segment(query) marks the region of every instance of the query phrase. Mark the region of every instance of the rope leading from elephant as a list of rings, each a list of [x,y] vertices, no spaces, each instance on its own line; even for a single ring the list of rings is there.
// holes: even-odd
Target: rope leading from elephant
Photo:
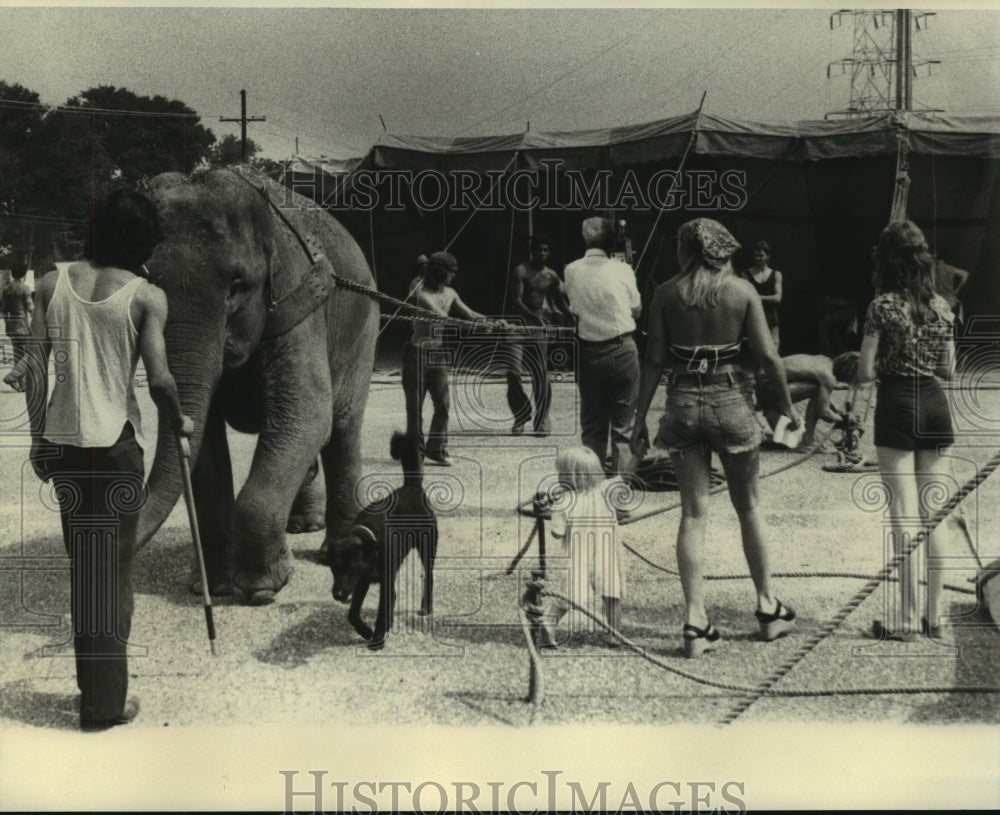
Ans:
[[[489,331],[499,331],[519,335],[540,330],[550,337],[575,335],[575,330],[571,329],[542,326],[511,326],[504,321],[487,319],[471,322],[467,320],[440,315],[381,292],[368,286],[338,275],[328,263],[323,263],[324,267],[329,266],[329,275],[336,286],[363,294],[381,303],[386,303],[409,312],[408,320],[412,321],[468,327],[473,324]],[[282,307],[300,300],[312,307],[292,308],[293,317],[286,317],[283,313],[274,321],[278,324],[267,336],[276,336],[292,327],[305,316],[324,302],[329,293],[317,275],[307,275],[296,291],[279,302],[270,302],[269,310],[287,311]],[[322,248],[311,245],[270,197],[264,185],[258,186],[240,172],[230,167],[232,172],[258,192],[296,239],[314,269],[322,258],[313,253],[313,248]],[[267,294],[270,301],[272,294],[269,290]]]
[[[492,331],[502,331],[508,333],[521,334],[534,331],[543,332],[548,336],[575,336],[575,330],[571,328],[544,326],[512,326],[504,321],[487,319],[478,320],[474,323],[463,319],[439,315],[415,305],[375,290],[370,287],[342,277],[333,272],[332,275],[336,286],[364,294],[382,303],[386,303],[411,312],[405,319],[419,322],[443,324],[465,327],[473,325]]]

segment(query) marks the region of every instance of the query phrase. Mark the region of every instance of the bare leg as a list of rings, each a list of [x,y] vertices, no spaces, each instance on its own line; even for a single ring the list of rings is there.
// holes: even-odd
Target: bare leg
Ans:
[[[811,446],[815,443],[815,431],[818,419],[818,409],[817,407],[818,397],[814,397],[808,401],[805,413],[805,429],[801,444],[802,448],[807,448]]]
[[[769,553],[762,533],[758,510],[758,491],[759,451],[755,449],[744,453],[722,456],[721,461],[726,475],[730,498],[739,519],[744,553],[757,594],[757,610],[766,613],[774,613],[776,606],[776,600],[772,592]]]
[[[620,598],[602,596],[604,614],[608,625],[617,631],[620,631],[621,617]]]
[[[704,547],[708,518],[710,479],[710,452],[697,448],[693,448],[680,453],[671,453],[680,493],[682,514],[677,537],[677,559],[686,606],[686,623],[701,629],[705,629],[709,622],[705,602],[703,574],[704,570]]]
[[[947,455],[949,448],[940,453],[936,450],[917,450],[915,459],[918,496],[933,496],[935,505],[940,506],[952,496],[953,477]],[[927,586],[926,619],[931,629],[939,625],[940,606],[944,582],[944,572],[940,565],[952,532],[945,520],[928,536],[927,557]],[[920,508],[921,517],[925,522],[934,512],[922,500]]]
[[[888,496],[893,558],[910,546],[911,539],[920,531],[920,506],[915,468],[916,457],[914,452],[879,446],[877,451],[882,480],[888,491]],[[885,626],[891,631],[900,633],[920,631],[920,617],[918,599],[920,570],[917,566],[918,555],[916,551],[899,564],[899,582],[900,592],[887,610]]]

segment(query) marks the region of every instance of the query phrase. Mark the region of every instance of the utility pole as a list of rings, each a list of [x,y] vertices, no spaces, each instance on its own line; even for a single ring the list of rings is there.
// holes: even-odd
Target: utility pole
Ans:
[[[247,161],[247,122],[261,122],[266,121],[266,117],[256,117],[248,118],[246,114],[246,91],[241,89],[241,115],[239,119],[233,118],[226,118],[220,117],[220,122],[239,122],[241,125],[241,156],[244,163]]]
[[[853,46],[851,55],[829,64],[826,77],[831,78],[834,68],[840,68],[840,74],[851,73],[850,100],[846,108],[829,111],[825,117],[844,116],[851,118],[878,116],[893,111],[908,111],[913,109],[913,79],[918,68],[926,67],[929,76],[933,64],[940,64],[939,60],[924,59],[915,64],[912,52],[912,33],[926,27],[934,12],[915,12],[908,9],[889,10],[840,10],[830,16],[831,29],[840,27],[847,18],[853,20]]]

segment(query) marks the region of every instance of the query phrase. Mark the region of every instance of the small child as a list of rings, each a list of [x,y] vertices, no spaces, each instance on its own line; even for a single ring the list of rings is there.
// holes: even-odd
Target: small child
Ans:
[[[620,630],[621,619],[620,606],[624,585],[618,541],[618,523],[609,488],[618,484],[617,480],[606,480],[605,472],[595,453],[587,447],[577,446],[560,451],[556,459],[556,468],[563,491],[552,504],[551,536],[561,544],[564,566],[550,569],[549,580],[575,603],[598,616],[602,616],[607,624],[616,630]],[[547,607],[543,620],[542,644],[554,646],[554,634],[560,620],[569,612],[569,631],[593,631],[596,626],[591,618],[557,600],[553,600]],[[600,595],[603,608],[596,609],[596,599]],[[611,636],[606,642],[617,646],[618,641]]]

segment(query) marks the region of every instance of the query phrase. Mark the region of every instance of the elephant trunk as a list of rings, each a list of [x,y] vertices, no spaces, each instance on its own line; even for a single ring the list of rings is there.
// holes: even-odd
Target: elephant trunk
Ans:
[[[192,349],[190,336],[185,349],[172,348],[170,333],[181,334],[186,332],[168,332],[166,336],[170,369],[176,381],[182,411],[193,420],[195,428],[190,444],[192,465],[197,459],[213,394],[221,377],[223,357],[221,345],[204,344]],[[149,476],[147,499],[139,521],[138,547],[145,546],[170,514],[184,489],[175,432],[160,416],[155,456]],[[203,326],[199,334],[205,335]]]

